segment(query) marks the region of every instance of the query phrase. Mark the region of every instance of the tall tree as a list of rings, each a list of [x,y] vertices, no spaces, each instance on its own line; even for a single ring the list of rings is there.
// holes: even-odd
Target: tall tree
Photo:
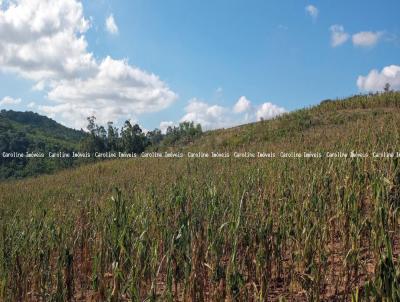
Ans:
[[[126,152],[140,153],[143,152],[146,146],[146,138],[142,131],[142,130],[138,124],[136,124],[132,125],[128,119],[124,124],[124,125],[121,131],[122,148]]]
[[[114,127],[113,122],[108,122],[107,125],[107,150],[110,151],[117,151],[118,149],[118,141],[119,139],[118,128]]]
[[[163,135],[161,131],[161,130],[156,128],[152,131],[147,132],[146,137],[149,143],[150,144],[154,146],[155,145],[159,145],[163,139]]]

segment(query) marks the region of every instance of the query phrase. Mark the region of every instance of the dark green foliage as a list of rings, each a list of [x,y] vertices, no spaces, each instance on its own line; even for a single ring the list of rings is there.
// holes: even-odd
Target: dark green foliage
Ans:
[[[21,131],[31,135],[35,135],[43,137],[47,136],[62,141],[67,141],[67,143],[73,142],[77,142],[85,136],[85,133],[81,130],[76,130],[68,128],[47,117],[38,114],[33,112],[18,112],[10,110],[0,110],[0,133],[2,133],[4,129],[2,129],[2,123],[7,123],[9,128],[11,124],[12,128],[14,128]]]
[[[13,152],[20,153],[43,153],[46,158],[8,158],[0,155],[0,179],[19,178],[46,173],[51,173],[61,169],[67,168],[90,161],[99,160],[93,156],[97,152],[125,152],[141,154],[147,147],[156,148],[178,143],[183,144],[191,141],[201,134],[201,126],[190,123],[182,123],[168,134],[164,136],[160,130],[156,129],[145,134],[137,123],[132,125],[129,121],[125,122],[121,130],[114,126],[113,122],[109,122],[106,127],[97,124],[94,116],[88,117],[88,132],[67,128],[48,118],[32,112],[18,112],[1,110],[0,115],[0,154]],[[88,152],[92,155],[91,159],[53,158],[48,157],[49,152],[55,153],[60,152],[68,153],[77,152]]]
[[[113,151],[119,150],[118,149],[118,145],[119,137],[118,128],[114,127],[113,122],[108,122],[107,127],[107,144],[108,150]]]
[[[0,115],[0,179],[13,178],[17,178],[52,172],[62,168],[70,167],[74,164],[70,160],[43,158],[6,158],[2,156],[4,151],[6,153],[15,152],[19,153],[34,152],[47,154],[49,152],[65,152],[76,151],[79,141],[86,136],[85,132],[67,128],[48,118],[32,112],[20,112],[1,110]]]
[[[117,127],[114,127],[113,122],[109,122],[107,126],[107,130],[102,126],[95,123],[96,118],[93,116],[88,117],[88,124],[87,128],[90,134],[81,142],[81,149],[86,152],[93,154],[97,152],[125,152],[141,154],[149,144],[147,138],[138,124],[131,125],[130,121],[126,121],[123,126],[120,133]]]
[[[112,122],[108,122],[107,132],[104,127],[95,123],[96,119],[93,115],[92,117],[88,117],[88,124],[87,128],[90,134],[82,142],[81,146],[82,150],[92,153],[99,152],[123,152],[140,154],[149,147],[155,149],[162,147],[166,147],[180,145],[185,145],[192,142],[202,134],[202,129],[200,124],[195,124],[192,122],[186,122],[180,123],[178,127],[169,127],[165,136],[159,129],[155,129],[144,134],[142,130],[138,124],[132,124],[127,120],[124,124],[120,132],[118,128],[114,126]]]
[[[104,127],[100,126],[95,123],[96,118],[93,116],[87,118],[88,122],[87,130],[89,131],[89,135],[83,140],[82,139],[81,147],[84,151],[92,153],[99,152],[103,152],[107,151],[107,133]]]
[[[175,127],[168,127],[164,142],[164,145],[175,145],[179,143],[182,144],[193,142],[193,140],[200,136],[202,133],[202,129],[200,124],[195,124],[192,122],[181,122],[178,127],[174,126]]]
[[[138,124],[136,124],[132,125],[129,121],[126,121],[121,131],[121,147],[124,152],[129,152],[138,153],[138,154],[144,151],[146,146],[147,146],[146,136],[143,134],[142,130]]]
[[[152,130],[154,131],[149,131],[146,135],[146,137],[149,143],[154,146],[159,145],[164,138],[163,134],[162,134],[161,130],[157,129]]]

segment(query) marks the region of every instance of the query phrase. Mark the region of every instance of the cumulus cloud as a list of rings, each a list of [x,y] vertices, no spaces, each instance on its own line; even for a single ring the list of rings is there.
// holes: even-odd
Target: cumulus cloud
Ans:
[[[12,72],[24,78],[34,80],[34,89],[44,91],[52,104],[38,107],[45,113],[54,117],[61,117],[64,123],[78,128],[86,123],[85,118],[88,114],[96,114],[100,123],[104,123],[111,119],[126,118],[145,112],[152,112],[164,109],[177,99],[177,95],[162,81],[155,75],[147,72],[129,64],[126,60],[118,60],[108,57],[101,59],[97,59],[89,52],[85,34],[90,29],[90,22],[84,17],[82,3],[76,0],[16,0],[8,2],[0,8],[0,70],[7,72]]]
[[[60,81],[48,94],[49,99],[54,101],[63,100],[63,105],[68,104],[67,108],[71,111],[80,112],[82,118],[82,113],[91,113],[95,114],[100,122],[105,122],[109,119],[118,119],[119,116],[128,117],[132,114],[138,114],[146,112],[155,112],[166,108],[175,100],[176,96],[156,75],[147,73],[131,66],[125,61],[117,60],[107,57],[98,66],[97,72],[92,76],[82,79],[80,78]],[[59,108],[66,107],[58,105]]]
[[[305,7],[305,9],[306,13],[312,17],[314,21],[315,20],[316,20],[319,14],[319,12],[318,8],[313,5],[309,5]]]
[[[330,27],[331,35],[331,45],[332,47],[336,47],[341,45],[345,43],[349,38],[350,36],[349,34],[345,32],[344,27],[341,25],[333,25]]]
[[[361,47],[371,47],[377,44],[382,37],[384,36],[384,32],[363,31],[356,33],[351,36],[349,33],[345,32],[343,25],[333,25],[330,27],[331,35],[331,46],[336,47],[341,45],[348,41],[350,37],[354,46]]]
[[[230,127],[246,123],[258,121],[262,119],[270,119],[280,115],[287,111],[283,108],[271,103],[264,103],[259,106],[253,106],[249,100],[243,95],[232,108],[218,105],[212,105],[197,99],[190,100],[189,103],[185,109],[186,114],[182,117],[180,121],[192,121],[196,123],[200,123],[204,129],[208,130],[213,129]]]
[[[82,34],[89,29],[89,23],[83,16],[82,4],[73,0],[20,0],[9,2],[4,9],[0,7],[0,65],[3,70],[11,70],[26,78],[37,81],[46,80],[51,80],[68,77],[74,77],[81,73],[88,72],[96,65],[92,55],[86,51],[87,43]]]
[[[251,108],[251,103],[245,96],[241,96],[234,106],[233,111],[236,113],[241,113],[249,111]]]
[[[222,128],[228,126],[230,123],[230,121],[227,108],[217,105],[210,105],[195,98],[190,100],[188,104],[185,109],[186,114],[181,118],[180,122],[187,121],[192,121],[196,123],[200,123],[204,129],[209,129]]]
[[[379,40],[383,35],[383,33],[382,32],[378,32],[364,31],[365,32],[360,32],[353,35],[352,37],[352,41],[355,46],[366,47],[370,47],[376,45]]]
[[[280,115],[286,112],[287,111],[283,108],[269,102],[265,102],[267,103],[263,103],[258,109],[256,113],[257,120],[266,119],[270,119]]]
[[[112,14],[108,17],[107,17],[105,25],[106,25],[106,30],[111,34],[118,34],[119,32],[119,30],[114,18],[114,16]]]
[[[10,106],[17,105],[21,103],[23,101],[20,98],[16,99],[15,99],[11,97],[8,96],[4,97],[4,98],[0,100],[0,105],[7,106],[7,105]]]
[[[400,66],[396,65],[385,66],[381,71],[375,69],[371,70],[368,75],[364,76],[359,76],[357,80],[357,84],[358,88],[362,91],[382,91],[387,83],[391,84],[392,89],[399,90],[400,88]]]

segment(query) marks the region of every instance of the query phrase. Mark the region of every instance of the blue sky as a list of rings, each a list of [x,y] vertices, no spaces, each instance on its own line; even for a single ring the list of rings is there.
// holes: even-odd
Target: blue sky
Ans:
[[[79,128],[85,124],[84,116],[93,112],[103,124],[107,120],[121,121],[129,117],[147,129],[174,124],[187,119],[202,123],[207,129],[220,128],[272,117],[283,112],[319,103],[323,99],[349,96],[355,93],[380,90],[387,81],[396,89],[400,89],[400,24],[398,16],[400,2],[396,0],[372,1],[293,1],[252,1],[236,0],[192,1],[170,0],[95,1],[55,0],[59,5],[53,5],[47,0],[19,0],[12,4],[3,1],[0,17],[0,81],[0,108],[19,110],[31,110],[50,116],[66,125]],[[33,15],[25,19],[10,9],[10,4]],[[13,57],[9,54],[13,44],[25,51]],[[53,18],[43,21],[39,10],[52,12]],[[55,37],[62,32],[69,32],[68,37],[60,42]],[[49,43],[41,54],[40,39]],[[73,17],[65,17],[65,11],[72,12]],[[69,66],[71,61],[80,63]]]

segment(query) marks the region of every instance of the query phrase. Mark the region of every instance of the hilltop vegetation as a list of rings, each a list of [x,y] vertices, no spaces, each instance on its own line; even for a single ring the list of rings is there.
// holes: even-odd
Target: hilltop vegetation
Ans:
[[[312,158],[238,159],[233,157],[220,159],[152,159],[146,158],[106,161],[46,176],[0,184],[0,299],[7,301],[91,301],[285,301],[400,301],[400,167],[398,158]],[[345,152],[400,151],[400,93],[391,93],[357,96],[345,100],[327,101],[316,107],[297,111],[275,119],[230,129],[207,132],[186,146],[175,146],[173,150],[232,151],[340,151]]]
[[[119,130],[111,121],[107,125],[107,129],[103,126],[96,124],[96,118],[93,116],[88,118],[88,125],[87,127],[89,134],[82,142],[81,149],[92,154],[96,152],[123,152],[140,154],[147,149],[157,150],[159,148],[164,148],[168,146],[186,145],[202,135],[202,130],[201,125],[193,122],[182,122],[177,126],[170,126],[164,135],[158,128],[144,133],[138,124],[132,124],[128,119]]]
[[[87,131],[70,129],[44,116],[31,112],[20,112],[1,110],[0,115],[0,179],[22,178],[36,175],[53,173],[60,170],[99,160],[93,156],[97,152],[117,152],[140,153],[147,149],[155,150],[161,147],[187,144],[191,142],[202,134],[201,125],[196,125],[192,122],[185,122],[173,127],[169,127],[165,135],[158,129],[144,133],[138,124],[132,124],[127,120],[121,129],[116,128],[113,123],[109,122],[106,127],[96,124],[96,117],[89,117]],[[71,154],[72,152],[79,153],[89,152],[92,158],[69,158],[61,157],[49,158],[48,153],[58,154],[57,153]],[[14,153],[23,154],[42,154],[45,156],[39,158],[15,157]],[[12,156],[4,157],[3,152]]]
[[[6,127],[12,131],[17,131],[25,133],[29,137],[36,138],[36,140],[51,141],[55,142],[61,145],[75,144],[84,137],[84,132],[65,127],[51,119],[33,112],[18,112],[10,110],[0,110],[0,120],[2,124],[2,127]]]
[[[357,149],[370,151],[378,146],[374,145],[377,133],[387,136],[393,135],[394,140],[398,140],[398,134],[393,125],[394,120],[400,107],[399,100],[400,92],[391,92],[383,94],[374,94],[355,96],[340,100],[324,100],[320,105],[295,111],[272,120],[268,120],[227,129],[218,130],[207,132],[188,148],[206,151],[218,150],[251,151],[269,150],[274,151],[290,150],[294,151],[331,149],[352,150]]]
[[[2,110],[0,113],[0,153],[6,152],[7,153],[16,152],[20,153],[33,152],[44,152],[42,153],[64,151],[66,152],[78,149],[80,140],[86,136],[84,132],[67,128],[48,118],[32,112],[19,112]],[[3,158],[0,155],[0,180],[5,178],[22,177],[35,175],[43,173],[49,173],[62,168],[72,167],[72,162],[68,160],[16,158]]]

